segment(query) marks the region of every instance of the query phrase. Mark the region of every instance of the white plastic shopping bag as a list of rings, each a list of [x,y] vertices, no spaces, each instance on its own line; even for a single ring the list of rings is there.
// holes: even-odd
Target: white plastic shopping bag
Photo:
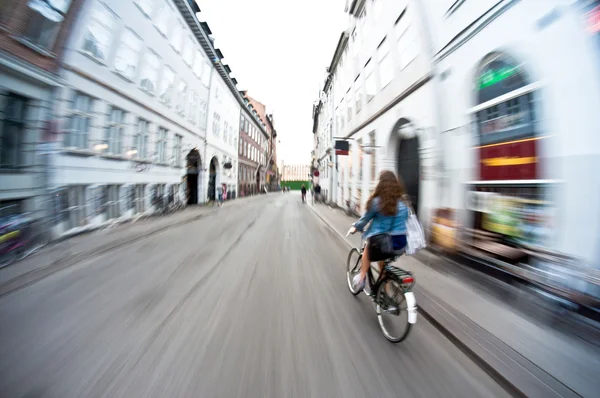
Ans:
[[[406,222],[407,234],[407,243],[405,251],[407,255],[413,255],[418,251],[427,247],[426,243],[424,231],[422,226],[412,208],[409,203],[408,208],[409,214],[408,218]]]

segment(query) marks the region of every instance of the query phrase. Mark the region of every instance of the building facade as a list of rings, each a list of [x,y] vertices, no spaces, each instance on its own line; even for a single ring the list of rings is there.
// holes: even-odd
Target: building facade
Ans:
[[[350,26],[341,37],[329,68],[327,78],[313,109],[314,159],[321,178],[331,187],[330,200],[344,206],[349,199],[362,209],[381,169],[391,169],[401,176],[423,223],[427,226],[435,209],[450,208],[456,212],[459,226],[498,233],[520,244],[556,250],[598,267],[598,250],[595,241],[600,234],[600,211],[596,206],[599,196],[597,176],[586,172],[600,161],[600,144],[595,138],[600,100],[598,69],[600,65],[599,34],[600,4],[596,1],[468,1],[439,0],[413,1],[360,0],[349,3]],[[350,155],[335,156],[335,136],[347,139],[350,145]]]
[[[52,113],[52,99],[54,92],[62,87],[65,81],[58,75],[65,45],[71,33],[73,22],[79,13],[82,4],[81,0],[67,1],[33,2],[9,0],[0,3],[0,217],[26,213],[34,220],[46,220],[50,213],[48,153],[57,135]]]
[[[435,142],[431,138],[436,124],[435,91],[431,81],[430,42],[422,22],[422,10],[410,1],[358,0],[350,3],[348,8],[349,26],[341,35],[329,66],[323,88],[313,108],[313,131],[315,143],[314,164],[322,190],[327,200],[341,206],[348,204],[362,210],[376,183],[378,173],[384,169],[390,169],[402,175],[409,194],[421,214],[425,214],[433,204],[425,201],[435,197],[435,182],[421,179],[419,169],[433,167],[431,154],[435,149]],[[346,140],[350,147],[349,153],[335,155],[335,140]]]
[[[599,182],[597,175],[585,172],[596,168],[600,160],[600,143],[596,138],[596,127],[599,122],[600,91],[598,75],[600,64],[599,29],[600,3],[596,1],[564,1],[524,2],[508,1],[480,1],[454,5],[449,2],[443,11],[435,1],[426,2],[432,34],[436,38],[433,64],[440,77],[440,167],[438,179],[443,190],[438,206],[459,209],[461,223],[467,227],[498,233],[521,245],[564,253],[599,268],[597,239],[600,235]],[[502,217],[495,216],[500,208],[503,212]],[[518,213],[505,211],[518,208]]]
[[[268,142],[269,140],[266,125],[261,119],[259,114],[244,91],[243,93],[246,105],[242,110],[239,117],[239,132],[240,138],[238,150],[239,160],[239,189],[242,196],[252,195],[264,192],[264,188],[266,183],[266,167],[268,160]],[[259,103],[262,107],[263,112],[265,106]]]
[[[280,185],[280,172],[278,168],[277,157],[277,145],[278,141],[277,136],[277,132],[275,128],[275,123],[274,118],[272,113],[267,116],[267,131],[270,138],[268,144],[268,156],[269,160],[267,166],[267,184],[270,191],[274,191],[279,189]]]
[[[86,3],[75,26],[65,54],[63,76],[66,84],[57,93],[55,104],[59,124],[62,131],[62,150],[53,157],[52,185],[56,193],[59,221],[54,229],[57,235],[103,223],[112,219],[126,218],[155,209],[170,198],[180,197],[191,205],[201,202],[204,196],[200,188],[207,179],[202,166],[206,145],[206,130],[210,83],[213,67],[198,38],[199,26],[194,14],[200,11],[194,2],[165,0],[158,1],[142,0],[91,0]]]
[[[208,201],[214,201],[217,197],[217,187],[225,185],[230,198],[237,197],[237,170],[238,156],[237,152],[239,136],[238,127],[241,106],[236,97],[235,93],[228,88],[222,76],[215,73],[212,81],[209,105],[208,122],[210,133],[207,140],[208,145],[207,150],[209,162],[209,176],[206,189]]]
[[[310,170],[310,166],[302,164],[292,164],[290,165],[283,165],[282,170],[282,182],[305,181],[309,180]]]
[[[276,159],[277,134],[275,128],[273,115],[267,112],[267,108],[264,104],[248,95],[247,91],[245,95],[249,103],[256,112],[262,123],[263,128],[265,129],[268,137],[266,142],[261,142],[261,150],[266,145],[265,178],[264,184],[268,190],[272,191],[277,189],[278,185]]]

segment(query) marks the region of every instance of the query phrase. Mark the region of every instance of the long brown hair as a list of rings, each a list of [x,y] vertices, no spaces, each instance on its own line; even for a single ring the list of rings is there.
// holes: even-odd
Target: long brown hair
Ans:
[[[403,183],[400,178],[395,175],[392,171],[385,170],[380,173],[379,181],[373,193],[367,203],[367,209],[370,209],[374,198],[378,197],[380,201],[379,211],[386,216],[394,216],[397,212],[397,202],[404,199],[405,194],[405,188]]]

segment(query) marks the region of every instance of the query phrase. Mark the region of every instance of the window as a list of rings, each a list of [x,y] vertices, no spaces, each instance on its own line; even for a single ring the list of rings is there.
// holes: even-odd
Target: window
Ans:
[[[84,41],[82,50],[100,60],[105,61],[107,58],[112,39],[112,32],[114,31],[116,18],[114,14],[106,8],[103,4],[96,2],[89,21],[87,31],[84,36]]]
[[[4,118],[0,132],[1,141],[0,139],[0,168],[13,168],[23,165],[23,140],[25,132],[25,122],[27,103],[25,98],[10,94],[6,100],[6,106],[4,112]]]
[[[385,39],[384,39],[379,46],[377,50],[377,56],[379,61],[380,73],[380,80],[382,88],[386,87],[392,80],[394,75],[393,65],[391,56],[389,54],[389,47]]]
[[[356,112],[357,114],[361,111],[362,107],[362,97],[360,81],[360,75],[356,78],[355,84],[356,88],[355,89],[355,100]]]
[[[106,141],[108,153],[113,154],[121,154],[121,143],[124,136],[124,125],[125,113],[123,110],[116,108],[112,108],[110,112],[109,119],[109,123],[106,134]]]
[[[157,141],[157,145],[156,149],[157,153],[157,161],[160,163],[165,163],[166,161],[167,138],[167,130],[163,128],[159,128],[158,130]]]
[[[370,155],[371,161],[371,176],[370,181],[373,182],[377,181],[376,170],[376,155],[377,154],[373,153]],[[371,148],[374,152],[376,149],[376,140],[375,131],[372,131],[369,135],[370,144],[372,148]]]
[[[154,7],[155,0],[136,0],[136,5],[148,16],[152,15],[152,11]]]
[[[229,125],[227,121],[224,121],[224,132],[223,139],[224,137],[224,142],[227,143],[229,142]]]
[[[204,130],[206,130],[207,116],[207,103],[204,99],[200,100],[199,111],[200,109],[199,116],[199,126]]]
[[[160,90],[160,100],[164,103],[168,105],[172,104],[174,94],[175,86],[175,75],[173,70],[170,66],[165,66],[162,79],[162,86]]]
[[[92,107],[93,101],[89,96],[76,92],[73,99],[72,108],[68,123],[68,133],[65,137],[65,146],[79,148],[88,148],[88,143],[89,131],[92,118]]]
[[[185,114],[187,99],[187,85],[184,81],[180,81],[178,85],[178,98],[176,106],[176,111],[183,115]]]
[[[107,188],[107,203],[106,201],[107,209],[107,215],[108,219],[112,219],[120,217],[120,185],[108,185]]]
[[[244,117],[242,116],[240,116],[240,123],[239,127],[241,133],[242,132],[244,131]]]
[[[215,112],[213,116],[213,127],[212,125],[213,134],[218,137],[220,136],[220,115]]]
[[[190,110],[188,113],[188,118],[191,123],[196,124],[197,120],[196,120],[199,115],[199,113],[193,111],[198,109],[198,106],[199,96],[197,92],[193,90],[191,90],[190,95]]]
[[[147,92],[151,94],[155,94],[157,89],[158,83],[158,76],[160,65],[160,61],[157,55],[153,51],[148,51],[143,62],[140,74],[141,74],[140,81],[140,87]]]
[[[183,52],[183,59],[186,64],[191,67],[192,67],[193,63],[195,50],[194,41],[188,36],[186,41],[185,39],[185,42]]]
[[[197,78],[201,80],[202,76],[204,65],[204,60],[202,55],[201,52],[197,50],[195,55],[193,67],[193,71]]]
[[[168,33],[169,26],[172,20],[172,10],[167,0],[158,0],[158,4],[154,18],[156,28],[158,29],[160,33],[167,37]]]
[[[149,129],[150,123],[143,119],[138,119],[137,131],[133,138],[133,144],[132,149],[130,153],[133,157],[141,159],[146,159],[148,156],[148,145]]]
[[[68,201],[69,223],[69,229],[80,227],[85,225],[87,221],[86,216],[86,186],[70,186],[68,189]]]
[[[410,26],[410,20],[405,15],[401,15],[396,24],[396,35],[398,42],[398,51],[400,58],[400,68],[403,69],[411,63],[417,56],[419,50],[417,44],[416,32],[414,26]]]
[[[30,41],[42,47],[49,49],[53,48],[62,22],[70,7],[71,0],[57,0],[33,1],[29,0],[28,5],[34,12],[30,19],[24,36]]]
[[[241,156],[243,153],[243,143],[244,142],[240,141],[238,150],[238,154]]]
[[[205,61],[205,65],[202,76],[202,83],[207,87],[208,87],[210,83],[210,79],[211,67],[210,63],[206,62]]]
[[[173,156],[173,166],[178,167],[182,166],[181,165],[182,151],[183,150],[182,145],[183,137],[180,135],[175,135],[174,139]]]
[[[183,49],[184,45],[185,37],[185,31],[181,21],[177,20],[175,21],[173,30],[170,36],[170,43],[173,48],[177,53],[181,53]]]
[[[123,37],[121,44],[117,52],[115,62],[115,70],[132,81],[134,79],[137,66],[139,62],[141,48],[142,46],[142,42],[140,38],[130,30],[126,30]]]
[[[365,66],[364,72],[365,78],[365,84],[366,98],[367,102],[371,101],[376,95],[377,91],[375,79],[375,73],[373,73],[373,69],[374,63],[373,61],[369,60]]]
[[[369,31],[370,26],[367,20],[368,18],[367,10],[366,5],[365,5],[362,12],[361,13],[360,17],[361,29],[361,37],[363,41],[368,37]]]
[[[353,99],[351,94],[349,92],[347,98],[347,111],[348,121],[349,123],[352,119],[353,111]]]
[[[373,14],[374,20],[378,20],[376,19],[380,16],[382,9],[382,0],[372,0],[373,4],[372,6],[373,8]]]

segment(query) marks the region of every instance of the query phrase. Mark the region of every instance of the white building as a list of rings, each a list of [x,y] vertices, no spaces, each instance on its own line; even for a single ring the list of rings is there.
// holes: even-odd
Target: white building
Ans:
[[[227,191],[231,193],[237,190],[237,173],[239,129],[240,105],[235,93],[231,91],[220,74],[214,73],[212,78],[208,114],[207,155],[206,159],[209,159],[209,176],[205,190],[207,200],[216,200],[217,187],[224,183],[227,187]]]
[[[552,204],[543,214],[546,226],[535,243],[581,259],[587,263],[598,262],[597,240],[600,235],[600,211],[597,204],[600,200],[600,176],[590,171],[598,169],[600,158],[600,143],[597,139],[597,127],[600,123],[600,80],[598,76],[600,60],[598,28],[599,2],[574,0],[504,1],[484,0],[457,2],[426,0],[429,29],[435,39],[433,65],[439,79],[440,139],[442,150],[440,185],[445,186],[438,206],[469,210],[462,215],[462,225],[480,228],[480,215],[489,211],[481,202],[486,195],[497,194],[529,199]]]
[[[600,115],[599,65],[599,9],[597,1],[557,0],[531,1],[503,0],[428,0],[424,1],[358,0],[350,3],[349,14],[357,16],[340,40],[329,69],[329,75],[315,113],[315,132],[321,144],[315,148],[315,157],[320,160],[333,145],[333,136],[351,139],[351,156],[338,156],[338,172],[331,177],[332,196],[340,206],[349,198],[363,205],[379,171],[388,168],[400,173],[419,210],[421,221],[428,225],[432,209],[443,207],[457,209],[463,226],[480,229],[481,215],[489,213],[482,198],[497,194],[553,204],[556,211],[543,214],[547,231],[539,234],[536,244],[578,257],[589,263],[597,262],[597,240],[600,235],[599,178],[593,171],[599,164],[600,142],[595,138]],[[328,114],[333,107],[335,118]]]
[[[52,178],[57,200],[56,206],[62,217],[54,231],[58,235],[116,218],[127,217],[153,209],[159,200],[178,195],[190,204],[202,203],[205,196],[201,187],[206,185],[205,159],[207,114],[212,70],[212,55],[207,57],[208,38],[194,14],[200,11],[194,2],[183,0],[91,0],[86,2],[74,27],[64,60],[64,77],[66,84],[55,99],[57,115],[64,137],[61,150],[53,158]]]
[[[381,170],[390,169],[402,175],[408,191],[422,214],[426,214],[435,196],[435,182],[427,180],[420,182],[419,166],[425,169],[434,165],[431,155],[435,148],[434,127],[436,122],[435,92],[431,81],[432,77],[429,46],[422,23],[421,10],[415,6],[408,7],[408,1],[361,0],[349,4],[349,28],[341,36],[328,69],[329,73],[315,111],[314,128],[318,143],[314,154],[319,164],[321,187],[330,200],[344,207],[349,200],[362,210]],[[350,140],[350,155],[335,157],[334,138]]]

